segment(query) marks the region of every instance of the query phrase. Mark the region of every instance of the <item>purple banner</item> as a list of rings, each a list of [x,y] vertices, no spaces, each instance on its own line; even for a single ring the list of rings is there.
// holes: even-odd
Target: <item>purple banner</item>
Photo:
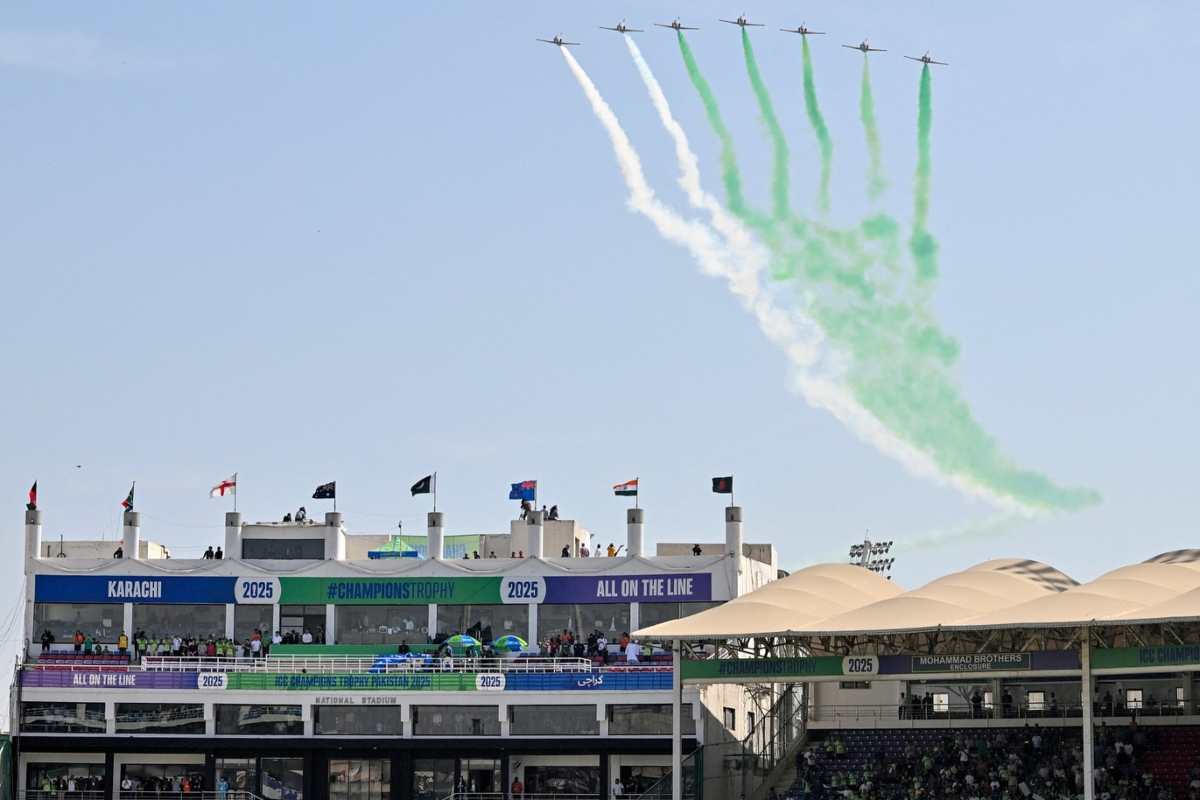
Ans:
[[[548,576],[544,578],[546,585],[546,603],[578,603],[673,602],[711,601],[711,573],[696,573],[684,575],[628,575],[606,576]]]
[[[197,689],[198,674],[193,672],[151,672],[44,670],[23,670],[22,675],[22,686],[28,688],[149,689]]]

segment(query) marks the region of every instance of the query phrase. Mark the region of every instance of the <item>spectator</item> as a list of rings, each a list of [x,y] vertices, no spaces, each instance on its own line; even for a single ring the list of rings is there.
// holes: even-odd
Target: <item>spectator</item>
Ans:
[[[693,545],[692,552],[692,556],[700,556],[702,553],[702,548],[698,543]]]
[[[210,560],[214,559],[214,555],[213,546],[209,545],[207,548],[202,557],[202,558],[206,560]]]
[[[614,800],[618,800],[624,795],[624,787],[619,776],[614,777],[612,788],[612,797]]]
[[[123,630],[118,637],[117,644],[118,654],[122,656],[127,656],[128,648],[128,638],[125,632]]]
[[[523,520],[527,520],[532,510],[532,506],[529,500],[523,499],[520,505],[521,510],[520,519]]]
[[[313,635],[309,630],[305,629],[302,634],[301,641],[304,644],[313,644]]]
[[[297,511],[293,519],[297,522],[303,522],[307,521],[307,513],[305,507],[301,506]]]
[[[498,557],[497,556],[494,550],[490,551],[488,558],[492,559],[496,559]]]
[[[114,559],[122,559],[124,556],[123,547],[118,545],[118,548],[114,551],[113,556]]]
[[[636,640],[632,640],[625,648],[626,662],[630,664],[638,664],[641,652],[641,646]]]
[[[218,781],[217,787],[218,797],[219,800],[226,800],[230,787],[226,778],[223,775]]]
[[[586,542],[582,542],[580,546],[580,557],[587,558],[591,556],[590,551]]]
[[[618,551],[617,550],[613,543],[610,543],[607,548],[607,556],[611,558],[616,556]]]
[[[40,639],[41,643],[41,653],[47,653],[51,650],[51,646],[55,640],[53,633],[47,628],[43,633]]]
[[[473,550],[472,554],[472,558],[477,560],[481,558],[480,554],[479,554],[478,550]]]
[[[224,555],[221,547],[217,546],[214,556],[215,560],[222,560]]]
[[[513,778],[513,780],[510,788],[512,796],[515,798],[522,796],[524,792],[524,786],[519,776]]]
[[[282,522],[289,523],[293,521],[291,513],[289,512],[284,515]]]
[[[549,511],[547,518],[549,520],[558,520],[559,516],[558,505],[552,505]]]
[[[564,558],[570,557],[570,550],[568,545],[564,545],[561,551],[560,556]]]

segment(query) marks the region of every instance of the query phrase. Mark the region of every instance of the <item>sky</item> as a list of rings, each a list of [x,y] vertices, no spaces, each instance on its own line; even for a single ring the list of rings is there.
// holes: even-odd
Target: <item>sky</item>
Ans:
[[[774,543],[784,568],[838,558],[865,535],[898,542],[893,578],[907,588],[995,556],[1039,558],[1080,579],[1197,542],[1193,510],[1200,438],[1194,188],[1200,181],[1194,77],[1200,69],[1200,7],[1174,3],[845,3],[806,7],[764,0],[746,9],[696,0],[675,6],[657,2],[476,4],[318,3],[94,6],[11,2],[0,16],[0,255],[5,291],[0,344],[7,381],[0,398],[0,481],[9,498],[0,533],[20,553],[25,491],[37,479],[48,540],[118,536],[121,501],[135,479],[144,535],[185,558],[221,541],[225,501],[208,499],[208,487],[236,471],[245,519],[274,520],[302,505],[320,515],[329,503],[309,499],[315,485],[334,480],[350,532],[422,531],[429,500],[408,496],[408,485],[436,469],[448,533],[504,532],[515,511],[507,484],[537,478],[544,501],[609,541],[624,541],[623,505],[609,486],[639,476],[649,541],[720,541],[723,498],[709,493],[711,476],[733,474],[748,541]],[[902,220],[911,216],[919,66],[899,57],[928,51],[952,65],[934,74],[930,227],[940,240],[942,273],[932,300],[940,324],[961,343],[956,385],[1008,455],[1066,485],[1095,488],[1104,501],[1083,511],[987,526],[995,508],[908,472],[794,393],[791,367],[722,285],[630,209],[608,140],[559,54],[534,38],[561,33],[623,123],[663,201],[687,213],[671,147],[619,35],[596,29],[627,17],[696,151],[707,188],[719,195],[718,149],[670,32],[650,27],[686,9],[692,47],[723,107],[752,199],[766,205],[771,154],[743,66],[738,31],[715,20],[743,12],[769,25],[750,34],[792,151],[793,203],[812,205],[818,151],[803,113],[799,40],[775,29],[802,23],[830,34],[812,40],[818,94],[835,143],[832,219],[854,222],[865,207],[866,150],[857,116],[861,56],[837,45],[872,39],[874,92],[890,189],[884,203]],[[21,560],[0,563],[4,594],[17,595]],[[10,632],[0,655],[10,665],[17,635]]]

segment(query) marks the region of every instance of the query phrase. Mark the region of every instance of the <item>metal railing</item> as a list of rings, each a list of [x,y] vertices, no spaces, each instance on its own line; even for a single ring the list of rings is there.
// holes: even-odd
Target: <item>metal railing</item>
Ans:
[[[240,790],[231,790],[223,792],[213,790],[184,792],[180,791],[163,791],[119,790],[119,800],[264,800],[252,792]],[[108,793],[102,790],[73,791],[63,790],[31,790],[16,792],[16,800],[108,800]]]
[[[456,792],[446,796],[441,800],[605,800],[604,795],[599,793],[572,794],[568,793],[516,793],[510,792]],[[622,797],[627,797],[632,800],[632,796],[622,794]]]
[[[1001,724],[1009,720],[1040,720],[1062,718],[1082,718],[1083,707],[1077,704],[1060,705],[1047,703],[1015,703],[1000,706],[957,704],[930,707],[918,704],[854,705],[818,705],[810,708],[810,721],[815,724],[837,721],[900,721],[905,722],[978,720]],[[1140,707],[1129,707],[1103,703],[1093,704],[1093,715],[1098,718],[1159,717],[1172,717],[1200,714],[1200,701],[1186,702],[1181,701],[1174,704],[1143,703]]]

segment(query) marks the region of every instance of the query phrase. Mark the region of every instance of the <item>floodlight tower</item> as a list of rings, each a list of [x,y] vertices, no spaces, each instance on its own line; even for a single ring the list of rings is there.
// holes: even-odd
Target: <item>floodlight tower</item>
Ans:
[[[889,540],[885,542],[871,542],[868,531],[868,537],[860,544],[851,545],[849,552],[849,559],[851,563],[885,576],[890,580],[891,576],[887,574],[891,569],[895,559],[889,555],[894,542]]]

